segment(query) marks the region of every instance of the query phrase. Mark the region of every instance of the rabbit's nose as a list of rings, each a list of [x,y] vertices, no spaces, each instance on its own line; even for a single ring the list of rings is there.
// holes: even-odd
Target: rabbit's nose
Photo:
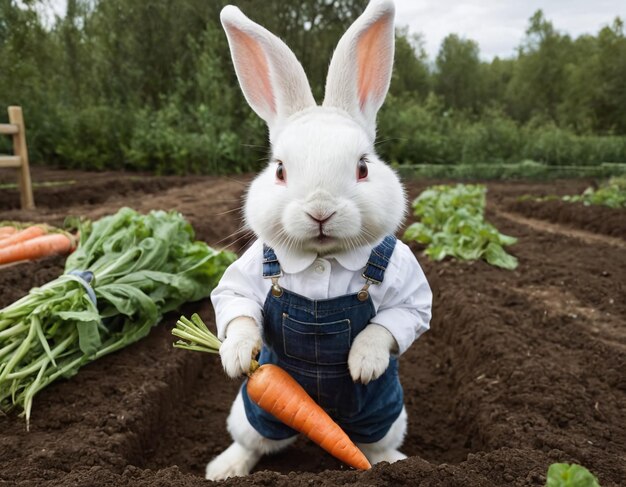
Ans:
[[[320,224],[320,225],[328,221],[336,212],[332,212],[330,215],[326,216],[322,214],[318,214],[312,215],[313,214],[307,212],[306,214],[314,221]]]

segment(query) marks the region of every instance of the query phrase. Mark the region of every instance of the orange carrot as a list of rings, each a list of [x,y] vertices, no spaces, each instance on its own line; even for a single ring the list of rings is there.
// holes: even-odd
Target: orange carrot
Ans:
[[[31,226],[23,230],[19,231],[8,237],[1,240],[0,243],[0,249],[2,249],[13,245],[22,242],[44,235],[48,232],[41,226]]]
[[[4,264],[26,260],[31,260],[54,254],[58,254],[69,253],[73,246],[73,242],[71,238],[64,234],[60,233],[55,233],[41,236],[26,240],[4,248],[0,248],[0,264]]]
[[[17,232],[17,228],[12,226],[0,226],[0,239],[7,237]]]
[[[339,460],[355,468],[363,470],[371,468],[369,461],[344,432],[330,417],[306,392],[290,375],[281,368],[272,364],[264,364],[252,372],[248,380],[247,391],[250,398],[263,409],[268,412],[287,425],[303,434]]]

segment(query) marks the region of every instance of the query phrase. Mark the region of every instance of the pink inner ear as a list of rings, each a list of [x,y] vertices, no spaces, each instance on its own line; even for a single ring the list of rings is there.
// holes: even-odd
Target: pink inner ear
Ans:
[[[258,108],[263,107],[267,107],[268,111],[276,114],[275,101],[270,78],[270,74],[268,62],[262,47],[259,42],[241,30],[230,25],[230,33],[233,41],[234,53],[242,88],[249,98],[251,105],[257,105]]]
[[[386,30],[392,27],[391,16],[387,15],[371,25],[358,41],[357,46],[358,78],[357,83],[360,106],[362,111],[369,97],[381,98],[385,96],[389,77],[389,46],[388,41],[389,37]]]

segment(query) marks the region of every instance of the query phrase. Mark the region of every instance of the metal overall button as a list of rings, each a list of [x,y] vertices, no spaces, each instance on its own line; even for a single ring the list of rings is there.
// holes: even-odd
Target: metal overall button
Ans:
[[[274,297],[281,297],[283,293],[283,289],[279,286],[278,281],[278,277],[273,277],[271,278],[272,282],[271,292]]]
[[[365,284],[361,290],[357,293],[357,298],[358,300],[363,302],[367,300],[369,296],[369,294],[368,289],[372,282],[373,281],[367,280]]]

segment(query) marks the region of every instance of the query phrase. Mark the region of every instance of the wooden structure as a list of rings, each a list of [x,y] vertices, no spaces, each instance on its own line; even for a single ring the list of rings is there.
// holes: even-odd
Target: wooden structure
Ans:
[[[8,107],[9,120],[10,124],[0,124],[0,134],[11,135],[13,142],[13,155],[0,155],[0,168],[14,168],[18,169],[18,177],[21,203],[22,209],[31,209],[35,208],[30,173],[24,121],[21,107],[15,106]]]

